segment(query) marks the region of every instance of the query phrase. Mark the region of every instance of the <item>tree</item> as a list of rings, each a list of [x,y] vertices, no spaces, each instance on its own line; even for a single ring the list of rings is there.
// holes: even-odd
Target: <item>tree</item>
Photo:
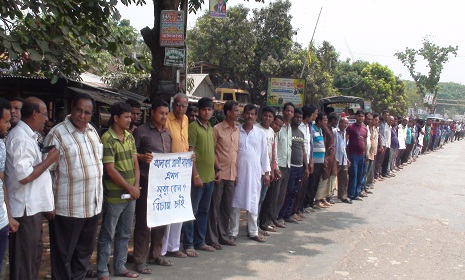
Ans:
[[[336,72],[335,81],[335,86],[340,90],[343,95],[351,95],[361,97],[368,101],[372,101],[372,111],[379,112],[386,109],[395,115],[402,115],[406,113],[406,101],[404,92],[405,86],[403,82],[397,77],[393,73],[387,66],[383,66],[378,63],[369,63],[365,61],[357,61],[353,63],[346,61],[340,64]]]
[[[254,49],[256,46],[256,39],[252,27],[247,17],[250,10],[242,5],[228,8],[228,17],[223,19],[213,18],[209,16],[208,11],[201,17],[198,20],[194,28],[188,31],[189,58],[191,62],[200,61],[205,61],[229,69],[229,74],[222,78],[226,80],[230,80],[234,81],[238,84],[244,86],[249,77],[249,70],[254,54]]]
[[[428,106],[431,112],[434,113],[436,100],[438,91],[438,85],[444,65],[449,59],[449,54],[457,55],[458,46],[454,47],[450,46],[446,47],[440,47],[433,43],[428,35],[423,38],[423,47],[418,50],[406,47],[405,52],[398,52],[394,54],[407,68],[410,74],[417,86],[419,94],[423,99],[426,94],[433,94],[433,104]],[[426,59],[428,70],[429,68],[428,75],[424,75],[416,70],[417,56],[422,56],[425,61]]]
[[[50,77],[54,83],[59,76],[76,78],[78,74],[89,67],[89,62],[83,49],[88,46],[98,52],[103,49],[114,50],[118,44],[125,44],[124,38],[112,36],[110,26],[106,24],[113,17],[119,17],[116,7],[117,0],[105,1],[91,0],[85,1],[55,0],[41,1],[19,0],[5,0],[0,11],[0,38],[3,42],[0,46],[0,68],[4,69],[1,74],[20,73],[24,75],[36,75]],[[144,4],[145,0],[120,0],[124,4]]]

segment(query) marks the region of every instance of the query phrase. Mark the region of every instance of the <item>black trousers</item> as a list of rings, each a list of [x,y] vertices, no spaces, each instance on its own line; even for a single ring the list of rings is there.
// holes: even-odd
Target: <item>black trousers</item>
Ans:
[[[56,215],[54,219],[49,222],[50,236],[50,251],[52,274],[52,279],[62,280],[75,279],[84,279],[89,261],[95,247],[97,230],[100,214],[89,218],[76,218]]]
[[[24,216],[19,218],[15,218],[20,224],[18,231],[15,233],[11,233],[9,237],[9,257],[10,279],[20,280],[29,279],[38,279],[38,273],[39,273],[42,256],[43,245],[42,236],[42,213],[38,213],[31,216]]]
[[[315,163],[314,166],[314,171],[310,176],[310,177],[308,181],[306,193],[304,203],[304,208],[313,207],[314,201],[318,187],[321,176],[322,173],[324,168],[324,164],[322,163]]]

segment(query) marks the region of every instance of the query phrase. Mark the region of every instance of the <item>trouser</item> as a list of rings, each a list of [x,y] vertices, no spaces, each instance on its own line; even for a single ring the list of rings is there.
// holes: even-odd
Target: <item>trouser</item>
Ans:
[[[278,197],[277,191],[279,191],[277,188],[278,181],[273,181],[270,185],[261,206],[259,218],[260,227],[265,228],[273,223],[273,222],[276,218],[274,214],[275,214],[273,204],[274,199]]]
[[[209,208],[210,208],[212,194],[214,185],[213,181],[203,184],[203,186],[199,188],[195,186],[191,188],[191,194],[192,208],[195,219],[194,221],[187,221],[183,223],[183,233],[184,231],[183,246],[184,250],[193,248],[197,248],[201,247],[205,245],[205,237],[207,229]]]
[[[42,255],[43,244],[42,239],[42,213],[38,213],[31,216],[24,215],[23,217],[15,218],[20,224],[18,231],[9,235],[9,257],[10,279],[20,280],[29,279],[38,279]],[[52,269],[53,267],[53,260],[52,262]]]
[[[56,215],[54,219],[49,222],[50,236],[50,253],[52,273],[52,279],[84,279],[89,261],[95,247],[98,223],[101,215],[99,214],[89,218],[75,218]]]
[[[376,155],[375,170],[375,176],[374,174],[375,179],[377,179],[381,176],[383,175],[382,169],[385,155],[386,151],[385,149],[382,151],[378,150],[377,157]]]
[[[162,244],[161,255],[165,256],[167,252],[174,252],[179,251],[180,247],[180,241],[183,223],[175,223],[166,226],[165,232],[164,236],[162,240]]]
[[[281,175],[281,177],[278,181],[277,188],[276,193],[277,191],[276,203],[274,206],[274,213],[273,221],[277,219],[278,219],[279,214],[281,209],[283,205],[287,190],[288,183],[290,174],[290,168],[283,167],[279,167]]]
[[[342,200],[347,198],[348,190],[348,166],[346,165],[338,165],[337,182],[338,180],[338,198]]]
[[[162,241],[166,230],[166,225],[162,226],[150,228],[147,225],[147,206],[148,184],[148,178],[144,176],[140,176],[140,185],[141,187],[140,196],[136,201],[136,205],[135,210],[136,216],[134,230],[134,261],[136,265],[146,264],[147,259],[152,260],[158,258],[161,254]]]
[[[128,247],[128,243],[131,236],[133,221],[135,210],[135,201],[127,201],[129,202],[115,204],[103,203],[102,218],[101,226],[97,246],[97,269],[99,277],[105,276],[109,276],[108,264],[111,253],[112,242],[114,239],[113,267],[115,275],[121,274],[127,271],[126,266]]]
[[[269,186],[264,184],[264,177],[262,174],[261,183],[262,184],[261,187],[260,196],[258,208],[258,226],[260,226],[260,215],[262,206],[267,194]]]
[[[309,181],[309,177],[307,177],[303,176],[301,184],[300,184],[296,199],[295,200],[292,211],[292,215],[296,213],[300,213],[299,214],[303,212],[303,205],[305,197],[308,181]]]
[[[292,211],[297,194],[302,181],[303,171],[303,167],[291,167],[290,172],[285,199],[282,207],[278,216],[278,219],[282,219],[290,217],[292,215]]]
[[[360,195],[362,188],[363,180],[363,176],[364,160],[365,156],[363,155],[357,155],[349,154],[348,157],[351,164],[349,168],[349,181],[348,194],[351,199],[356,199]]]
[[[3,270],[3,258],[4,258],[7,247],[8,242],[9,230],[9,225],[7,225],[1,229],[0,230],[0,276],[2,280],[4,277],[3,273],[1,273]]]
[[[405,151],[405,149],[399,149],[397,153],[396,160],[396,166],[400,166],[402,164],[401,160],[402,156]]]
[[[211,203],[209,212],[207,229],[206,234],[206,244],[218,244],[229,240],[229,222],[231,218],[232,206],[232,201],[234,193],[235,187],[235,182],[230,180],[222,180],[218,183],[216,183],[213,189]]]
[[[385,148],[384,160],[382,166],[382,172],[383,176],[386,176],[389,172],[390,174],[390,148],[385,147],[387,148]]]
[[[407,163],[410,158],[410,154],[413,146],[413,143],[409,143],[411,144],[406,144],[406,148],[403,153],[401,157],[401,163]]]
[[[371,182],[372,184],[372,180],[369,184],[369,179],[371,172],[372,174],[373,166],[373,162],[375,161],[365,158],[364,165],[363,181],[362,185],[364,190],[366,190],[368,185],[370,185]]]
[[[398,152],[398,148],[392,148],[390,149],[389,166],[389,170],[391,171],[395,170],[397,157]]]
[[[240,220],[241,209],[239,208],[233,208],[232,212],[231,221],[231,227],[229,233],[230,236],[237,237],[239,232]],[[256,213],[252,213],[247,211],[247,225],[249,237],[253,237],[258,236],[258,229],[257,222],[258,216]]]
[[[312,175],[310,177],[308,181],[305,198],[304,201],[305,208],[309,207],[313,207],[316,194],[318,187],[319,182],[323,171],[324,165],[324,163],[314,163],[314,171]]]

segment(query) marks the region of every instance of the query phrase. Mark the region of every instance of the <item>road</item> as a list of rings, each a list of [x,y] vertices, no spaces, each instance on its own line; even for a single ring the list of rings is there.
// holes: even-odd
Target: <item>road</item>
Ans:
[[[139,279],[329,279],[465,279],[465,153],[465,141],[447,144],[444,149],[422,156],[414,163],[407,166],[393,178],[376,183],[373,194],[362,201],[356,201],[351,205],[338,203],[330,208],[307,214],[307,219],[297,225],[292,224],[267,238],[263,245],[246,238],[245,225],[241,227],[237,247],[226,247],[222,250],[213,253],[201,252],[199,258],[171,259],[174,265],[170,267],[151,266],[154,274]]]

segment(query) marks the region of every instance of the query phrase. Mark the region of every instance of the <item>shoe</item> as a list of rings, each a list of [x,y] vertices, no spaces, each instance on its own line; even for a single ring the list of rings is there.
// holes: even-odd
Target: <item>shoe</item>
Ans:
[[[363,197],[368,197],[368,195],[364,193],[362,193],[358,196]]]
[[[289,218],[285,218],[284,221],[288,223],[292,223],[299,224],[299,222],[295,219],[292,217],[287,217]]]
[[[331,198],[329,199],[326,200],[326,201],[331,204],[335,204],[335,201]]]
[[[344,198],[346,199],[342,199],[341,202],[348,203],[348,204],[352,204],[352,200],[349,198]]]
[[[352,198],[352,200],[363,201],[363,199],[359,197],[355,198]]]
[[[302,221],[302,218],[299,216],[301,215],[295,214],[291,216],[292,218],[299,222],[300,221]]]
[[[250,237],[249,237],[250,239],[258,242],[263,243],[265,242],[265,238],[263,236],[257,235],[258,236]]]
[[[373,194],[373,192],[369,190],[366,190],[366,193],[369,194]],[[370,189],[372,188],[371,186]]]
[[[331,206],[334,205],[330,203],[323,199],[321,202],[326,206]]]
[[[284,224],[279,222],[279,220],[278,222],[277,220],[273,222],[274,225],[279,228],[286,228],[286,224],[285,226]]]

